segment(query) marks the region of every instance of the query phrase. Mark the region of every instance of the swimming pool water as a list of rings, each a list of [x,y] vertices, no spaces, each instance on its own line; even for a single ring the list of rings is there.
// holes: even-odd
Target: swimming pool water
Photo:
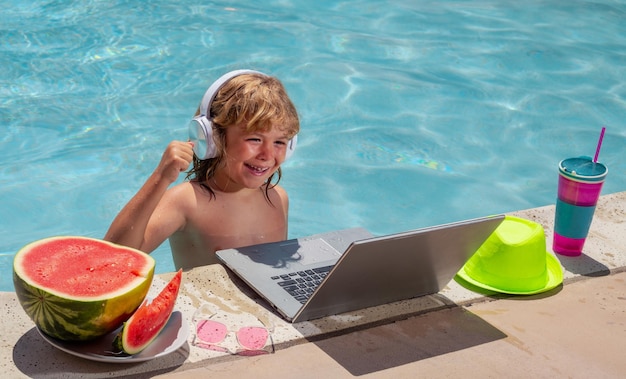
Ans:
[[[295,157],[285,165],[283,183],[291,196],[290,237],[361,225],[377,235],[474,217],[552,204],[556,197],[557,161],[570,156],[593,155],[601,126],[608,127],[599,159],[610,168],[603,194],[626,190],[623,150],[626,140],[626,1],[412,1],[275,1],[261,0],[244,5],[223,1],[100,1],[64,2],[7,0],[0,16],[0,112],[3,132],[0,138],[0,208],[3,212],[0,233],[0,290],[12,291],[11,270],[13,253],[30,241],[54,235],[103,236],[113,218],[149,175],[170,139],[187,139],[186,126],[209,83],[230,69],[254,68],[280,77],[300,112],[302,128]],[[158,273],[173,270],[167,242],[155,252]]]

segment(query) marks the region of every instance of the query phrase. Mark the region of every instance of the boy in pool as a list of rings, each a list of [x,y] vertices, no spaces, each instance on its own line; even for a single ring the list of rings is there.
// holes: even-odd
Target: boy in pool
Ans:
[[[173,141],[167,146],[157,167],[137,193],[114,219],[104,239],[150,253],[169,237],[175,267],[185,269],[218,262],[214,252],[220,249],[284,240],[287,236],[288,196],[284,189],[277,185],[281,177],[281,166],[299,130],[298,114],[279,79],[255,72],[234,73],[219,88],[203,110],[209,90],[195,116],[211,120],[213,137],[206,137],[214,142],[216,157],[205,159],[194,154],[194,142]],[[183,183],[168,188],[193,163]]]

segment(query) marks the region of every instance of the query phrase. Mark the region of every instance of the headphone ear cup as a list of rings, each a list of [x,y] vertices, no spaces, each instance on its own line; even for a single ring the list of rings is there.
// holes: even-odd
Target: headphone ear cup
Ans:
[[[293,154],[297,145],[297,135],[295,135],[292,139],[288,141],[287,146],[285,157],[285,161],[289,159]]]
[[[190,140],[194,145],[193,149],[198,159],[203,160],[217,157],[217,147],[213,138],[213,123],[204,116],[197,116],[192,119],[189,124],[189,132]]]

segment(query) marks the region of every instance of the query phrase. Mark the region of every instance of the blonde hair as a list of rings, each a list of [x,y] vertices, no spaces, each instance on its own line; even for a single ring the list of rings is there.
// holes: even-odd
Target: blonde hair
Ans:
[[[197,181],[215,197],[215,193],[204,183],[214,176],[216,169],[222,164],[225,154],[225,143],[226,129],[244,124],[247,132],[268,131],[275,127],[286,132],[287,137],[291,138],[299,132],[299,120],[296,109],[288,96],[285,88],[277,78],[254,73],[239,75],[227,81],[217,93],[211,105],[207,117],[213,118],[213,138],[217,148],[217,157],[201,160],[194,156],[193,164],[186,178]],[[268,179],[264,186],[266,196],[269,200],[268,191],[279,182],[282,176],[280,166],[276,173]],[[196,115],[200,115],[200,109],[197,109]],[[272,183],[276,174],[277,178],[276,182]]]

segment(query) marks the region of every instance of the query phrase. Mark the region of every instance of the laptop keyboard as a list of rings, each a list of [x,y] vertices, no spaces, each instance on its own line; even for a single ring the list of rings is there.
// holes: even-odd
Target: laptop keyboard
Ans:
[[[293,297],[301,303],[304,304],[333,267],[332,265],[323,267],[299,271],[272,277],[275,282],[284,289]]]

